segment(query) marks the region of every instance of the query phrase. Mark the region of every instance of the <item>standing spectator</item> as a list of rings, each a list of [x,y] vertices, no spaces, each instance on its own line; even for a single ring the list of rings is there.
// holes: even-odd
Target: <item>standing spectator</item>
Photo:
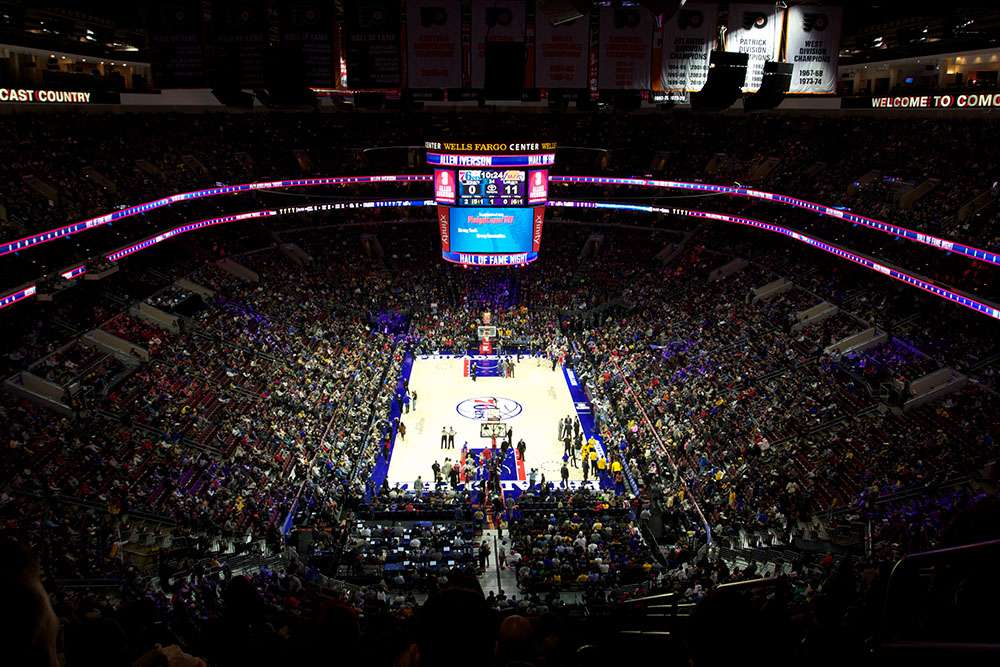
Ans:
[[[56,642],[59,631],[59,621],[56,617],[40,578],[40,566],[34,555],[26,547],[11,541],[4,540],[0,545],[0,632],[6,665],[35,665],[47,667],[58,665]]]
[[[491,549],[487,541],[484,539],[481,543],[479,550],[480,567],[484,572],[489,565],[489,558],[491,553]]]

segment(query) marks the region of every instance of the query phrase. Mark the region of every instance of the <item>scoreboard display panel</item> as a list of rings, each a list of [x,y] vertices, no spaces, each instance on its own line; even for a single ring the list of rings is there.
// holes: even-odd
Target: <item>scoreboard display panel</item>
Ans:
[[[464,265],[491,266],[528,264],[538,258],[548,191],[549,167],[554,164],[556,145],[550,142],[534,142],[492,143],[427,141],[425,145],[428,165],[433,168],[435,199],[438,205],[438,220],[443,260]]]
[[[521,170],[474,169],[472,170],[458,170],[459,194],[458,206],[478,206],[519,207],[525,205],[526,187],[526,172]]]
[[[529,208],[509,208],[505,209],[483,208],[451,208],[450,214],[451,251],[462,253],[496,254],[501,253],[521,253],[532,247],[533,222],[533,210]]]

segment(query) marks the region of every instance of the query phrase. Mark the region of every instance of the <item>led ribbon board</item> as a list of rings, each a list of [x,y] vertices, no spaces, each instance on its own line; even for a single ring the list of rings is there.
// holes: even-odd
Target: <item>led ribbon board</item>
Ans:
[[[1000,306],[942,286],[893,266],[779,225],[732,215],[675,208],[657,207],[646,205],[580,201],[549,201],[546,205],[557,207],[620,210],[690,216],[736,224],[781,234],[909,285],[994,319],[1000,319]],[[381,207],[434,206],[434,200],[376,200],[365,202],[353,202],[284,208],[276,210],[269,209],[209,219],[181,226],[105,255],[105,260],[116,261],[181,234],[211,226],[247,219],[314,211]],[[36,285],[27,285],[0,297],[0,310],[35,295],[37,291]],[[473,255],[466,264],[499,265],[501,260],[480,259]],[[504,260],[511,265],[527,262],[527,252],[523,257],[516,255]],[[541,240],[539,235],[532,240],[536,249]],[[446,215],[444,229],[448,228]],[[75,271],[85,268],[81,265]]]
[[[3,309],[15,304],[36,294],[37,290],[36,285],[28,285],[6,294],[0,297],[0,309]]]
[[[943,299],[953,302],[994,319],[1000,319],[1000,306],[942,286],[914,274],[908,273],[894,266],[851,251],[791,229],[775,224],[738,216],[716,213],[683,209],[630,204],[617,204],[605,202],[577,201],[549,201],[548,206],[576,208],[623,210],[704,218],[745,226],[783,235],[864,267],[872,271],[882,274]]]
[[[75,267],[60,273],[61,277],[67,280],[70,280],[80,276],[86,273],[86,266],[81,264]]]
[[[538,174],[548,170],[533,171],[528,198],[528,204],[542,204],[547,199],[547,183],[568,183],[668,188],[756,198],[807,210],[884,233],[995,265],[1000,265],[1000,253],[984,250],[971,245],[944,239],[834,207],[780,194],[733,186],[621,177],[567,176],[549,176],[544,190],[535,183]],[[30,248],[93,228],[179,202],[207,197],[261,190],[332,185],[368,184],[392,182],[430,182],[436,177],[420,174],[416,175],[394,175],[316,178],[263,182],[212,188],[174,195],[129,207],[93,218],[12,241],[0,243],[0,256]],[[451,175],[450,185],[436,180],[436,197],[440,203],[453,203],[455,199],[454,169],[435,169],[435,176],[439,172]]]
[[[339,185],[389,183],[428,182],[431,176],[423,175],[379,175],[374,176],[325,177],[319,178],[271,181],[216,187],[171,195],[155,200],[123,208],[116,211],[12,241],[0,243],[0,256],[16,252],[75,234],[180,202],[231,194],[237,194],[261,190]]]
[[[324,211],[419,206],[429,206],[435,203],[429,200],[375,200],[362,202],[345,202],[261,210],[212,218],[190,223],[176,227],[105,255],[106,260],[116,262],[128,256],[180,235],[209,227],[248,219]]]
[[[755,198],[791,206],[835,218],[907,240],[916,242],[1000,266],[1000,254],[934,236],[833,207],[785,195],[741,187],[649,179],[583,176],[552,176],[549,182],[602,185],[618,185],[688,190]]]

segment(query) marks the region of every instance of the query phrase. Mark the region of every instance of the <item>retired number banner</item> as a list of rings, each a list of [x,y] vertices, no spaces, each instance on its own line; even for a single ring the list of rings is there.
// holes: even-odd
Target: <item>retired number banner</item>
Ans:
[[[334,20],[333,5],[321,0],[296,0],[283,6],[280,16],[280,39],[283,46],[299,56],[303,65],[306,85],[320,87],[334,87],[337,83],[335,79],[334,55],[332,47]]]
[[[554,88],[583,89],[587,87],[588,59],[590,40],[589,32],[590,18],[587,14],[573,21],[556,26],[551,25],[552,20],[556,15],[540,10],[536,19],[536,86],[540,88]]]
[[[487,42],[525,42],[526,8],[524,0],[473,0],[471,16],[471,87],[477,89],[485,87],[485,58]]]
[[[407,79],[410,88],[461,88],[462,72],[461,49],[461,0],[407,0]]]
[[[390,0],[345,0],[343,40],[347,64],[348,85],[353,88],[394,88],[400,86],[401,57],[400,32],[400,8],[398,2]]]

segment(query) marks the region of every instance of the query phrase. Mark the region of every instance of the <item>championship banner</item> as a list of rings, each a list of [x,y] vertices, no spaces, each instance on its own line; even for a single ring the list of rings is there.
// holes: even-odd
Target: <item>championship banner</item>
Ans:
[[[305,85],[312,87],[325,87],[332,88],[336,86],[333,49],[332,50],[334,20],[332,4],[318,0],[308,1],[294,0],[281,5],[280,24],[281,30],[280,37],[282,46],[302,61]]]
[[[460,88],[462,79],[461,42],[461,0],[407,0],[407,70],[408,88]]]
[[[348,84],[351,88],[396,88],[400,87],[401,71],[400,32],[400,9],[398,0],[347,0],[344,5],[344,20],[343,41],[346,53]]]
[[[726,45],[726,50],[730,52],[748,53],[748,61],[746,81],[742,91],[753,92],[758,90],[761,84],[764,62],[776,60],[782,32],[783,10],[775,5],[757,4],[730,4]]]
[[[786,61],[793,64],[793,70],[789,93],[835,93],[838,54],[840,42],[842,19],[842,7],[797,6],[789,8],[786,41]]]
[[[710,55],[715,41],[718,13],[718,7],[714,4],[690,4],[683,7],[664,25],[661,70],[661,82],[663,90],[669,92],[694,92],[702,89],[707,79]]]
[[[476,89],[485,87],[485,55],[487,42],[525,42],[526,8],[524,0],[473,0],[471,10],[471,88]]]
[[[549,13],[540,10],[536,17],[536,42],[535,85],[539,88],[549,88],[583,89],[587,87],[588,57],[590,41],[589,32],[590,18],[586,15],[571,22],[553,26],[551,21],[560,14]]]
[[[642,7],[602,7],[600,11],[598,74],[598,88],[612,90],[648,90],[651,86],[650,65],[654,20],[650,11]]]

